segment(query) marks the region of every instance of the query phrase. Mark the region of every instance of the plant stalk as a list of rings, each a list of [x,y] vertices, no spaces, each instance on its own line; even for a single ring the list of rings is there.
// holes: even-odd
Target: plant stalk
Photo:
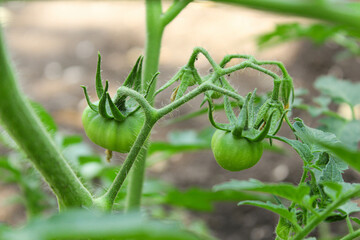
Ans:
[[[22,150],[26,153],[28,157],[50,186],[58,199],[60,209],[70,207],[92,206],[92,196],[81,182],[56,146],[53,140],[42,124],[19,88],[17,84],[15,75],[8,56],[5,46],[4,38],[2,30],[0,28],[0,117],[1,123]]]
[[[148,87],[154,74],[158,71],[162,36],[164,28],[161,22],[162,7],[161,0],[146,0],[146,34],[145,53],[143,65],[142,80],[142,89],[148,89]],[[131,209],[135,210],[139,208],[141,203],[142,188],[144,179],[145,172],[147,151],[146,148],[143,148],[137,158],[135,162],[134,166],[130,172],[130,176],[126,199],[126,205],[125,210],[127,211]],[[154,103],[154,95],[156,87],[156,81],[154,81],[150,87],[147,99],[152,106]],[[144,141],[144,146],[148,146],[148,141]]]

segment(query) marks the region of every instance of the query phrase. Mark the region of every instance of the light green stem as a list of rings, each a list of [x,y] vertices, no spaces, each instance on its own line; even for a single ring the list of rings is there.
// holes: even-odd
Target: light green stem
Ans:
[[[355,231],[354,232],[349,234],[342,238],[340,239],[343,240],[351,240],[356,238],[360,236],[360,229],[359,229]]]
[[[16,142],[27,155],[29,159],[43,176],[45,180],[51,187],[58,199],[60,208],[87,206],[91,206],[92,202],[92,197],[88,190],[86,189],[57,148],[52,138],[47,132],[27,101],[16,83],[14,72],[7,54],[3,37],[3,34],[0,28],[0,117],[1,123]]]
[[[161,0],[146,0],[146,40],[145,49],[144,66],[142,74],[143,89],[147,89],[154,74],[158,71],[161,44],[164,28],[193,0],[184,0],[176,2],[163,14]],[[145,164],[147,152],[146,147],[149,143],[144,141],[144,146],[135,163],[135,167],[131,170],[129,183],[127,193],[126,210],[133,209],[138,209],[140,205],[146,164]],[[156,86],[156,81],[154,81],[151,86],[147,98],[151,105],[153,105]]]
[[[161,21],[162,7],[161,0],[146,0],[146,35],[145,52],[142,76],[142,83],[143,89],[147,89],[154,74],[158,71],[160,52],[162,36],[164,28]],[[126,198],[126,211],[130,209],[134,210],[140,207],[142,191],[146,164],[145,165],[147,149],[143,149],[135,161],[135,167],[131,170],[129,183]],[[154,95],[156,87],[156,81],[154,81],[150,87],[147,98],[152,106],[154,102]],[[149,144],[145,141],[142,143],[146,146]]]
[[[215,2],[228,3],[244,6],[251,8],[268,11],[284,14],[291,15],[295,15],[310,18],[327,21],[337,24],[348,26],[356,29],[360,29],[360,15],[356,8],[351,6],[351,3],[346,1],[342,2],[333,3],[332,1],[320,1],[288,0],[211,0]]]
[[[96,206],[101,209],[107,210],[111,210],[114,202],[119,191],[123,183],[134,163],[145,143],[150,133],[155,122],[150,122],[147,120],[144,125],[138,137],[130,151],[119,172],[111,185],[108,190],[104,195],[97,199],[95,201]]]

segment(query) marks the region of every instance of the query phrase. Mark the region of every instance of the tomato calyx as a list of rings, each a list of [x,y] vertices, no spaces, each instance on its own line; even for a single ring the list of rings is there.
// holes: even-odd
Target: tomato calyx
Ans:
[[[231,104],[227,96],[224,96],[224,106],[227,117],[230,123],[228,124],[216,123],[213,118],[213,102],[208,98],[209,110],[209,120],[214,127],[220,130],[231,132],[235,139],[245,138],[253,142],[259,142],[261,141],[270,135],[274,135],[280,128],[284,117],[289,110],[284,110],[282,103],[269,98],[261,107],[259,111],[255,115],[254,101],[256,92],[256,88],[253,92],[249,92],[237,118]]]
[[[140,107],[135,100],[131,99],[127,100],[127,96],[117,93],[113,100],[108,93],[109,84],[107,79],[105,82],[105,87],[103,86],[101,74],[101,56],[99,52],[98,58],[96,74],[95,83],[96,87],[96,91],[99,101],[95,103],[91,103],[86,87],[84,86],[80,86],[83,88],[87,103],[91,110],[95,112],[100,114],[102,118],[109,119],[113,119],[117,121],[122,122],[129,116],[133,114],[138,111]],[[138,92],[141,92],[141,74],[142,68],[143,58],[141,55],[137,60],[135,64],[122,86],[126,87],[131,88]],[[157,77],[158,73],[153,76],[152,83],[156,77]],[[149,86],[144,95],[146,96],[149,91]]]

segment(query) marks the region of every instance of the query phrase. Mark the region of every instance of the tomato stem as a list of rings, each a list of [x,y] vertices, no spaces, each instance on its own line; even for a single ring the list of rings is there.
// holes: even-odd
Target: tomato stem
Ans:
[[[91,206],[93,201],[92,196],[82,183],[65,159],[57,147],[53,139],[46,130],[22,93],[16,82],[16,78],[5,47],[5,43],[2,30],[0,28],[0,74],[2,83],[0,89],[0,113],[2,125],[15,141],[19,147],[23,150],[29,159],[41,174],[57,196],[60,209],[71,207]]]

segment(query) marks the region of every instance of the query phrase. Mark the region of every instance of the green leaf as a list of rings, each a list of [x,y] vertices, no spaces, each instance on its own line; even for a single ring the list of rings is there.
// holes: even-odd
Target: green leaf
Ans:
[[[54,134],[56,131],[57,133],[57,126],[54,120],[51,116],[42,105],[36,102],[28,100],[31,106],[48,132],[52,134]]]
[[[170,142],[151,142],[148,151],[148,159],[147,164],[151,165],[157,162],[165,160],[171,157],[172,155],[188,151],[196,151],[201,150],[210,149],[210,144],[212,136],[214,132],[214,128],[206,128],[199,132],[189,130],[191,131],[175,131],[170,133],[168,137]]]
[[[288,240],[289,238],[290,232],[291,234],[292,224],[285,218],[280,216],[278,224],[275,231],[278,237],[282,240]]]
[[[350,217],[351,219],[352,220],[359,225],[360,225],[360,219],[359,219],[355,217]]]
[[[265,201],[270,199],[269,197],[237,191],[229,190],[218,191],[214,192],[210,190],[197,188],[191,188],[185,191],[181,191],[177,189],[173,189],[167,193],[164,199],[164,203],[199,211],[213,211],[213,204],[216,202],[230,201],[253,200],[260,200]]]
[[[321,181],[334,182],[343,182],[342,173],[343,173],[341,169],[338,168],[338,166],[335,161],[334,158],[330,157],[329,161],[326,166],[323,170],[322,172],[322,176],[320,178]]]
[[[360,104],[360,83],[353,83],[349,81],[341,80],[333,76],[322,76],[317,79],[314,86],[324,94],[329,96],[335,100],[339,102],[343,102],[349,104],[350,106],[354,106],[358,104]]]
[[[339,138],[342,131],[342,130],[348,122],[346,119],[342,119],[331,117],[326,117],[319,120],[319,122],[323,125],[318,129],[325,131],[333,133]],[[342,142],[345,139],[341,139]]]
[[[344,161],[359,172],[360,172],[360,151],[355,151],[346,147],[345,146],[338,143],[329,142],[329,141],[319,138],[314,138],[310,141],[312,141],[312,143],[320,146],[327,151],[332,153],[333,154],[337,157]]]
[[[296,186],[289,184],[284,183],[274,184],[266,184],[254,179],[250,179],[249,181],[243,181],[233,180],[214,186],[215,191],[225,190],[246,191],[251,191],[267,193],[272,194],[288,199],[297,203],[301,203],[303,199],[310,191],[309,187],[304,185]]]
[[[9,160],[7,156],[0,156],[0,169],[4,169],[12,173],[16,178],[20,177],[21,173],[18,169],[12,166],[9,162]]]
[[[334,27],[329,25],[316,23],[317,24],[303,25],[296,23],[288,23],[286,24],[277,24],[275,30],[269,33],[264,34],[258,37],[257,41],[259,46],[264,47],[275,44],[277,44],[306,37],[311,39],[314,43],[318,44],[322,44],[336,34],[340,30],[338,27]]]
[[[350,148],[356,150],[360,141],[360,120],[352,120],[354,121],[347,122],[343,127],[337,136],[338,136],[341,141]]]
[[[310,163],[314,158],[314,157],[309,148],[308,145],[305,144],[297,140],[294,140],[283,137],[277,136],[272,136],[272,138],[282,141],[286,143],[292,147],[299,155],[305,163]]]
[[[75,144],[81,143],[83,140],[82,136],[78,135],[72,135],[70,136],[64,136],[62,139],[62,147],[66,148],[68,146]]]
[[[129,239],[150,240],[154,239],[169,240],[191,240],[200,239],[193,234],[182,229],[177,225],[154,220],[144,217],[137,213],[125,214],[115,214],[93,213],[87,210],[77,211],[73,210],[53,216],[48,219],[39,219],[16,231],[9,233],[5,233],[5,239],[14,240],[39,240],[62,239],[124,239]]]
[[[29,103],[47,131],[52,135],[53,135],[58,131],[57,126],[54,120],[51,116],[42,105],[36,102],[29,100],[28,101]],[[5,146],[17,151],[20,150],[15,142],[8,133],[4,130],[2,130],[2,132],[0,128],[0,144],[1,143]]]
[[[360,187],[360,185],[358,184],[354,184],[343,182],[323,182],[322,185],[324,185],[324,189],[327,195],[331,197],[334,200],[338,199],[340,196],[348,193],[352,191],[358,191],[358,190]],[[356,195],[360,197],[360,193]]]
[[[252,201],[243,201],[238,204],[239,205],[250,205],[260,207],[266,209],[275,213],[291,222],[291,223],[296,224],[296,215],[294,211],[290,212],[287,208],[282,205],[278,205],[270,202]]]
[[[321,146],[323,145],[318,144],[314,144],[314,139],[321,139],[321,141],[333,144],[339,144],[340,142],[333,133],[324,132],[320,130],[312,128],[306,126],[301,119],[296,119],[295,124],[294,122],[293,126],[296,131],[295,135],[296,134],[304,143],[308,145],[312,153],[317,152],[322,152],[328,150],[325,148]]]
[[[352,213],[356,212],[360,212],[360,208],[357,203],[352,201],[349,201],[347,202],[338,208],[338,210],[342,211],[344,214],[349,215]]]
[[[90,155],[86,156],[79,156],[78,160],[81,166],[82,165],[88,163],[94,162],[98,163],[102,163],[102,160],[100,156],[94,155]]]

